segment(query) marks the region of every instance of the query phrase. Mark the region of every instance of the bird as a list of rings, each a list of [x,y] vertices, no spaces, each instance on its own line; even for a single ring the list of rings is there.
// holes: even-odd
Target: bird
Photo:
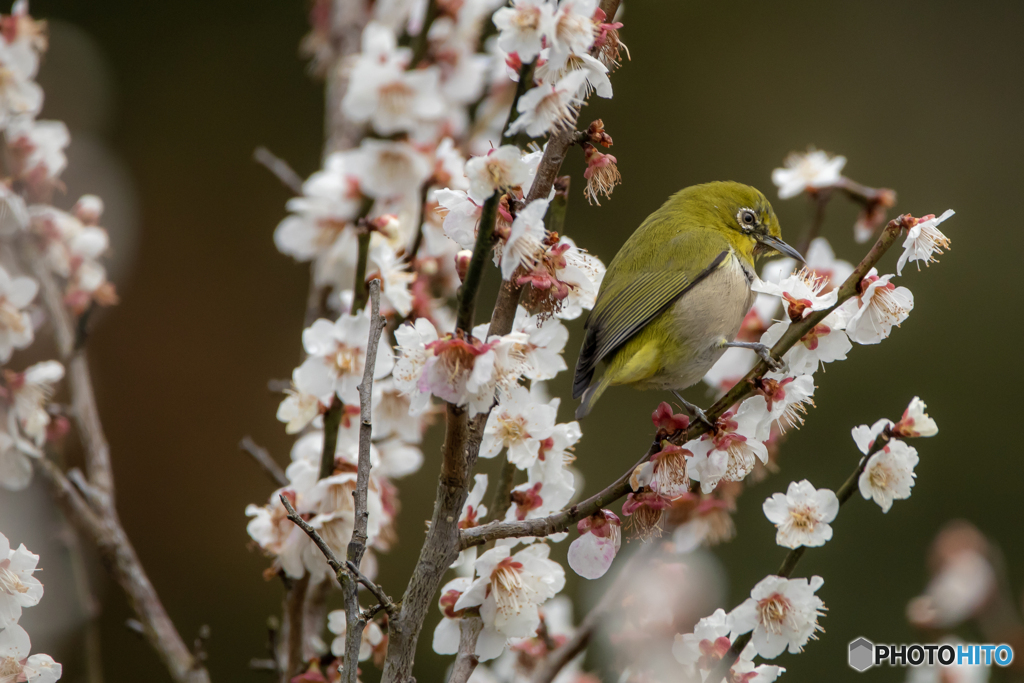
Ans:
[[[673,195],[641,224],[610,262],[588,319],[573,381],[573,398],[582,400],[576,411],[577,420],[587,416],[608,386],[628,384],[638,389],[670,390],[693,416],[712,426],[702,409],[684,400],[679,392],[699,381],[729,347],[747,348],[759,355],[774,370],[782,367],[766,345],[734,340],[754,300],[755,257],[780,253],[804,262],[800,253],[781,239],[781,228],[769,200],[756,188],[729,180],[690,186]],[[595,381],[597,366],[604,361],[605,372]]]

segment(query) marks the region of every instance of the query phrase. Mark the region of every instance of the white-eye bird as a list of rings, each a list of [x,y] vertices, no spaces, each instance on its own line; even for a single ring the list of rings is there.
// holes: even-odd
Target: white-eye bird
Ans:
[[[608,386],[627,384],[637,388],[670,390],[698,418],[708,421],[701,410],[682,399],[678,392],[698,382],[729,347],[750,348],[775,368],[778,363],[763,344],[734,341],[755,297],[750,285],[755,281],[755,256],[779,252],[803,261],[801,254],[781,240],[780,226],[769,201],[755,188],[735,182],[714,182],[686,188],[674,195],[644,221],[610,262],[588,322],[575,373],[572,397],[583,399],[576,412],[577,419],[585,417]],[[594,382],[596,366],[603,360],[607,365],[603,375]]]

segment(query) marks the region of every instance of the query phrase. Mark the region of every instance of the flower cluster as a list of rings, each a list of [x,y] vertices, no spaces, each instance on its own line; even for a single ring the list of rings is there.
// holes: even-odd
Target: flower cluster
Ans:
[[[37,571],[39,556],[32,553],[22,544],[16,550],[12,549],[6,536],[0,533],[0,675],[4,681],[25,681],[29,683],[53,683],[61,678],[62,666],[46,654],[31,654],[31,645],[29,635],[18,623],[23,609],[37,605],[43,595],[43,584],[32,575]]]
[[[18,0],[9,15],[0,17],[0,73],[0,126],[8,162],[0,179],[0,240],[23,245],[37,257],[41,271],[32,272],[54,291],[47,293],[63,303],[67,316],[81,316],[93,307],[115,304],[118,296],[101,260],[110,245],[106,230],[100,226],[104,203],[98,196],[84,195],[68,211],[49,204],[55,189],[64,189],[59,179],[67,164],[64,151],[71,139],[63,122],[36,120],[43,103],[43,92],[35,80],[41,58],[47,47],[45,24],[30,17],[27,2]],[[21,273],[25,265],[6,261],[0,267],[0,430],[0,488],[22,490],[30,483],[33,470],[31,459],[42,457],[45,447],[67,433],[68,421],[51,399],[64,375],[64,366],[55,361],[8,367],[16,351],[29,348],[43,319],[39,309],[41,285],[37,278]]]

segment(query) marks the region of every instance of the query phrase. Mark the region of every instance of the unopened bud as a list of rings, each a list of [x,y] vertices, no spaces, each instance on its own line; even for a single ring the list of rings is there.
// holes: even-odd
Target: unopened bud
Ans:
[[[89,194],[80,197],[72,209],[73,214],[84,224],[89,225],[97,225],[104,210],[104,204],[101,198],[95,195]]]
[[[461,282],[464,282],[467,275],[469,266],[472,258],[472,250],[460,250],[455,257],[455,264],[456,270]]]

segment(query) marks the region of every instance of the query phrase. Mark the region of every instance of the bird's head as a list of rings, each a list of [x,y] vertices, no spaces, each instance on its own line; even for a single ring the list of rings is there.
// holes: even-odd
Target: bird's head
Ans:
[[[687,198],[709,226],[723,232],[737,251],[751,256],[778,253],[804,261],[800,253],[781,239],[781,227],[772,206],[765,196],[755,188],[735,181],[709,183],[692,187],[679,194],[690,194]]]

